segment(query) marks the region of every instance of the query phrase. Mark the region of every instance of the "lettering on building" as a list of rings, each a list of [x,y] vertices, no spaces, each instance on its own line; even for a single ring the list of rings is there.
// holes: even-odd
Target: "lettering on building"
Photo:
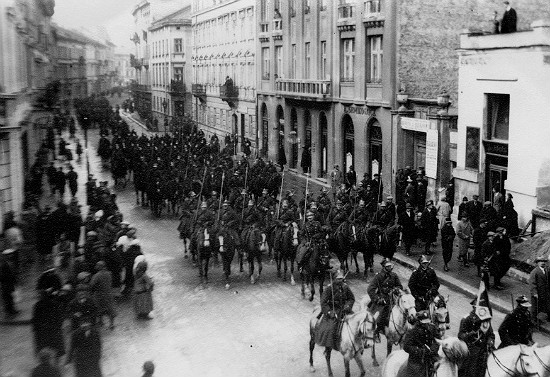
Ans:
[[[460,60],[460,64],[463,65],[486,65],[488,64],[487,59],[486,57],[476,56],[473,56],[469,57],[461,57]]]
[[[364,106],[360,107],[356,106],[344,106],[344,113],[347,114],[354,114],[363,115],[374,116],[375,114],[374,110],[369,109],[369,108]]]

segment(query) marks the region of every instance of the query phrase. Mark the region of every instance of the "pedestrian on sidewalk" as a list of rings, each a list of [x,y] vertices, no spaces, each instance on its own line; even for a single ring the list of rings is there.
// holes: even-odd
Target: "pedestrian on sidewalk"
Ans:
[[[60,303],[54,295],[54,290],[51,288],[39,291],[40,297],[39,301],[35,303],[33,308],[32,325],[34,336],[35,350],[37,354],[46,347],[51,348],[55,353],[56,361],[65,354],[65,348],[63,330],[63,323],[65,316]]]
[[[78,138],[76,141],[76,153],[78,157],[78,160],[76,161],[80,162],[81,160],[81,156],[83,153],[83,149],[81,144]]]
[[[67,180],[67,179],[62,167],[59,167],[56,176],[55,180],[56,190],[59,191],[59,200],[62,201],[64,196]]]
[[[106,265],[104,261],[100,261],[96,263],[95,268],[97,272],[93,276],[90,282],[90,287],[94,295],[94,297],[98,307],[99,322],[102,323],[102,315],[108,315],[110,323],[109,329],[114,330],[114,318],[116,317],[116,313],[113,293],[112,292],[112,273],[106,269]]]
[[[494,288],[499,290],[504,288],[501,283],[501,279],[505,276],[511,264],[510,256],[511,248],[511,244],[509,239],[506,233],[506,229],[502,227],[498,227],[496,230],[496,235],[494,241],[495,248],[495,252],[494,256],[491,260],[492,274],[494,278]]]
[[[154,287],[154,283],[147,273],[148,266],[146,261],[144,260],[138,262],[134,270],[135,277],[134,290],[135,295],[134,298],[134,311],[137,317],[143,319],[151,319],[150,313],[152,312],[153,308],[152,292]]]
[[[38,354],[39,365],[34,368],[31,374],[31,377],[61,377],[62,375],[59,369],[56,365],[55,358],[55,351],[51,350],[51,349],[47,347],[40,350]]]
[[[13,265],[9,260],[9,249],[3,251],[0,255],[0,282],[2,299],[4,307],[5,314],[9,316],[15,315],[19,313],[15,306],[14,301],[14,293],[16,288],[17,278]]]
[[[450,217],[452,213],[452,209],[446,198],[441,198],[437,206],[437,212],[439,220],[439,229],[443,228],[445,224],[445,220]]]
[[[532,307],[531,311],[533,323],[538,324],[540,320],[539,315],[540,313],[544,313],[547,321],[549,319],[550,307],[550,288],[548,278],[548,272],[546,263],[548,259],[542,255],[539,255],[535,260],[537,265],[531,272],[529,276],[529,281]]]
[[[74,377],[102,377],[101,366],[101,358],[102,344],[100,335],[96,328],[92,326],[92,322],[88,320],[83,320],[79,328],[73,334],[71,342],[71,349],[66,363],[74,363],[76,373]]]
[[[74,167],[71,165],[69,165],[69,171],[66,175],[66,178],[68,182],[69,188],[71,192],[72,197],[75,197],[76,194],[78,189],[78,174],[74,171]]]
[[[402,240],[405,247],[405,251],[407,256],[411,255],[410,251],[412,246],[416,241],[417,234],[416,223],[416,216],[413,210],[413,204],[406,202],[406,211],[399,214],[398,223],[401,227],[402,231]]]
[[[46,170],[47,180],[48,178],[48,184],[50,188],[50,192],[51,196],[55,195],[56,190],[57,186],[56,181],[57,183],[57,170],[54,165],[54,162],[50,162],[50,164]]]
[[[470,244],[470,238],[473,234],[473,230],[472,226],[469,221],[468,215],[464,214],[461,220],[457,223],[456,230],[456,234],[458,237],[458,249],[459,253],[458,260],[463,262],[465,267],[469,267],[468,249]]]
[[[452,225],[452,220],[449,218],[447,218],[441,230],[442,253],[444,264],[444,271],[449,271],[448,263],[451,261],[452,257],[455,235],[456,237],[456,233]]]
[[[488,231],[487,226],[486,228],[487,222],[482,218],[479,223],[477,228],[474,229],[472,238],[474,246],[474,252],[473,261],[477,268],[477,276],[481,277],[481,269],[483,265],[484,260],[483,259],[482,250],[482,246],[485,241],[487,237]]]
[[[155,366],[153,362],[151,361],[146,361],[143,365],[143,369],[144,373],[142,377],[153,377],[155,369]]]
[[[437,238],[438,228],[439,222],[437,218],[437,211],[434,206],[433,200],[429,200],[426,202],[426,206],[423,211],[420,219],[422,231],[423,239],[425,242],[425,255],[431,255],[432,253],[430,249],[431,248],[431,244],[436,242]]]

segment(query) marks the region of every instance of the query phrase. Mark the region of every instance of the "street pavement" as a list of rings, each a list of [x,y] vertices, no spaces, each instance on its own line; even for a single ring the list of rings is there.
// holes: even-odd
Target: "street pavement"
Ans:
[[[140,376],[143,361],[153,360],[156,365],[156,376],[248,377],[311,376],[308,363],[309,319],[313,310],[319,303],[318,294],[311,303],[301,298],[299,285],[294,286],[277,278],[274,264],[265,261],[261,280],[251,286],[247,275],[239,275],[236,260],[233,264],[233,282],[230,289],[226,291],[221,266],[212,266],[209,284],[201,284],[197,270],[188,259],[183,259],[183,248],[176,229],[177,217],[164,214],[160,219],[155,218],[149,209],[136,206],[131,182],[125,189],[117,188],[118,204],[125,219],[136,225],[155,285],[153,296],[155,304],[154,318],[146,322],[135,319],[130,300],[117,303],[118,313],[115,330],[102,329],[103,347],[102,365],[105,376]],[[28,376],[34,365],[32,334],[30,325],[17,326],[0,326],[0,376]],[[451,317],[451,328],[446,334],[456,337],[460,319],[470,311],[471,296],[443,284],[440,293],[449,298],[448,305]],[[103,170],[94,150],[98,139],[97,131],[90,131],[90,164],[92,172],[101,180],[111,180],[109,172]],[[352,273],[348,277],[348,282],[358,301],[365,296],[368,282]],[[322,348],[316,347],[314,354],[316,375],[323,376],[327,374]],[[369,376],[379,376],[382,368],[374,368],[368,349],[362,357]],[[344,376],[342,356],[336,352],[332,356],[332,366],[335,376]],[[405,266],[398,264],[394,268],[406,286],[411,270]],[[500,310],[494,310],[493,326],[496,330],[505,316]],[[381,363],[385,356],[385,338],[376,346],[378,359]],[[536,333],[536,340],[542,344],[550,344],[550,339],[545,335]],[[81,178],[85,176],[85,164],[79,164],[77,170]],[[351,361],[351,375],[359,375],[357,365]],[[375,272],[381,268],[378,255],[375,260]],[[65,376],[73,376],[72,372],[67,368]]]

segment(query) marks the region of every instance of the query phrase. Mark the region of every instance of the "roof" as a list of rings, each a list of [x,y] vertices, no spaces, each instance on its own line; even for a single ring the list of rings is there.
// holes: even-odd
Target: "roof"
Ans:
[[[154,30],[168,24],[174,24],[191,25],[191,19],[190,17],[191,7],[192,6],[188,5],[164,16],[153,22],[149,29],[150,30]]]

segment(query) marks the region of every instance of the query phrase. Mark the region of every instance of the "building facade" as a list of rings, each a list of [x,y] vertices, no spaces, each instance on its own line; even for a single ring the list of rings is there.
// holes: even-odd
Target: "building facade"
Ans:
[[[9,210],[17,213],[21,210],[24,199],[24,181],[45,133],[43,127],[48,122],[48,113],[36,106],[43,97],[47,87],[53,80],[53,38],[51,28],[51,18],[54,13],[55,2],[51,0],[5,0],[0,3],[0,164],[0,228],[2,228],[3,215]]]
[[[60,83],[60,99],[62,103],[71,103],[74,98],[85,98],[88,94],[86,56],[86,46],[89,39],[70,30],[65,29],[55,24],[55,57],[55,77]]]
[[[132,37],[135,47],[135,54],[131,55],[130,60],[130,65],[136,69],[136,81],[132,87],[134,103],[136,110],[145,121],[152,124],[152,96],[151,92],[149,67],[150,61],[148,37],[148,29],[152,23],[151,10],[151,5],[149,1],[143,0],[137,4],[132,13],[134,18],[135,30]]]
[[[121,86],[129,85],[135,78],[135,70],[130,64],[130,54],[128,53],[117,52],[115,48],[114,61],[114,67],[116,74],[116,85]]]
[[[205,132],[207,136],[216,135],[223,141],[227,135],[232,135],[236,143],[236,152],[241,151],[242,142],[247,138],[252,144],[252,153],[256,153],[258,148],[258,137],[256,115],[256,23],[255,0],[240,0],[225,2],[209,1],[194,1],[192,20],[193,39],[192,43],[193,79],[192,90],[193,96],[192,117]]]
[[[459,90],[458,153],[457,157],[458,165],[454,170],[457,191],[461,197],[479,193],[482,199],[494,201],[494,188],[503,194],[512,194],[521,227],[532,219],[532,211],[539,207],[548,211],[550,182],[550,150],[547,145],[550,138],[550,89],[547,84],[550,79],[550,21],[534,21],[529,30],[510,34],[489,35],[468,31],[461,35],[459,55]]]
[[[153,22],[149,29],[150,41],[150,65],[153,121],[155,128],[164,131],[170,131],[175,117],[182,117],[186,114],[190,114],[192,101],[191,88],[192,67],[191,60],[191,6],[188,6]]]

